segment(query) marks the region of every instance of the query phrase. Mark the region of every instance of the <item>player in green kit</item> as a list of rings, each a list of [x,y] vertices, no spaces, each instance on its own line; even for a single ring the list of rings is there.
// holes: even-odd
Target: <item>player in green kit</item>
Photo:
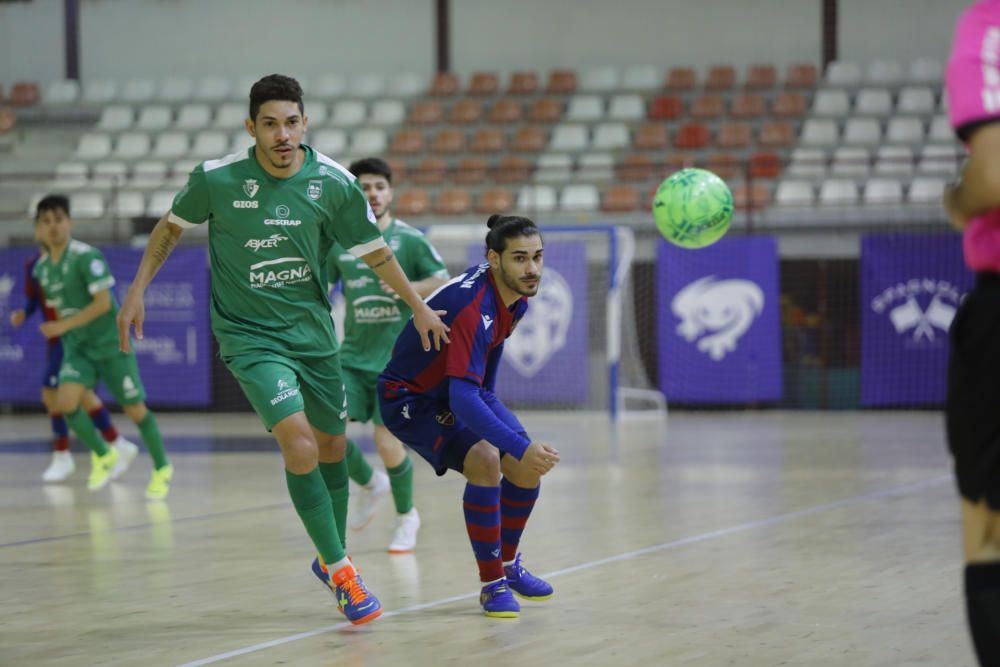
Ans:
[[[87,486],[92,491],[99,490],[123,473],[137,452],[135,447],[121,450],[107,445],[86,413],[80,408],[85,396],[101,378],[129,417],[137,425],[155,465],[146,492],[147,498],[157,500],[167,497],[173,470],[167,458],[155,417],[145,406],[145,394],[134,353],[119,350],[118,333],[115,320],[119,307],[111,289],[116,282],[103,255],[97,248],[71,238],[72,222],[65,197],[49,196],[38,202],[36,219],[37,235],[48,251],[35,263],[34,274],[45,295],[46,303],[58,313],[58,319],[44,323],[40,330],[49,338],[60,337],[65,350],[59,373],[58,404],[73,432],[91,449],[92,467]]]
[[[373,422],[373,440],[389,475],[372,469],[354,442],[348,439],[347,459],[350,478],[363,487],[362,500],[351,517],[351,527],[356,530],[364,528],[372,518],[378,500],[391,488],[397,515],[395,532],[388,548],[389,553],[409,553],[415,548],[420,519],[413,502],[413,466],[404,446],[383,424],[376,395],[378,377],[389,360],[396,338],[409,318],[410,309],[393,290],[375,276],[369,267],[337,244],[332,250],[327,263],[330,284],[340,281],[346,302],[346,311],[341,360],[348,399],[348,416],[352,421]],[[393,216],[391,206],[393,195],[391,167],[380,158],[368,158],[351,163],[349,170],[356,177],[376,218],[379,230],[419,295],[425,298],[448,281],[448,271],[441,257],[420,231]]]
[[[413,321],[427,350],[448,342],[447,327],[414,291],[376,227],[375,218],[353,176],[336,162],[301,143],[307,124],[300,86],[293,78],[274,74],[264,77],[251,87],[246,128],[256,143],[245,151],[198,165],[174,200],[170,212],[156,224],[118,319],[120,345],[127,350],[132,324],[142,339],[143,293],[186,228],[207,222],[212,281],[211,316],[221,355],[267,429],[273,433],[281,449],[290,498],[319,555],[312,569],[335,594],[340,609],[353,624],[367,623],[381,614],[381,604],[367,589],[347,556],[343,537],[347,522],[346,398],[328,298],[325,261],[335,242],[366,262],[414,311]]]

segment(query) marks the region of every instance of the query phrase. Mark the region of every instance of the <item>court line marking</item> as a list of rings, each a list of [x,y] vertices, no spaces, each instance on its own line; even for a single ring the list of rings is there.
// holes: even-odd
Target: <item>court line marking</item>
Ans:
[[[826,511],[864,502],[905,495],[934,487],[953,480],[952,475],[942,475],[901,486],[834,501],[791,512],[707,532],[583,563],[542,574],[542,578],[556,578],[563,575],[645,555],[783,523]],[[353,627],[348,621],[326,626],[237,649],[182,664],[178,667],[199,667],[334,631]],[[381,617],[383,619],[478,597],[478,591],[444,598],[383,613]]]

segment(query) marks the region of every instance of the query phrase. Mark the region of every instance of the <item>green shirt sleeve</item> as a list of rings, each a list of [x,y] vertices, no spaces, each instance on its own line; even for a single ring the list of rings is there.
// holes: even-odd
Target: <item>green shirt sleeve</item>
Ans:
[[[443,260],[437,251],[429,241],[422,235],[415,239],[415,271],[412,280],[422,280],[426,278],[433,277],[445,279],[449,278],[448,270]]]
[[[88,293],[92,296],[105,289],[109,289],[115,285],[115,280],[103,254],[94,247],[81,257],[78,265],[81,278],[86,285]]]
[[[377,226],[376,219],[363,192],[355,182],[345,182],[342,189],[343,197],[328,223],[332,238],[355,257],[361,257],[386,245]]]
[[[168,220],[183,227],[192,227],[203,223],[208,220],[210,212],[210,203],[207,178],[202,164],[198,164],[191,172],[187,184],[176,195],[173,201],[169,215]]]

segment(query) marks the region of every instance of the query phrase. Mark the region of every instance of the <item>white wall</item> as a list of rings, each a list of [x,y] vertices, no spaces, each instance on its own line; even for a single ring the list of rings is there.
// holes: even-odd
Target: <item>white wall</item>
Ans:
[[[0,81],[8,92],[11,84],[18,80],[37,81],[49,81],[63,76],[65,69],[63,14],[63,0],[34,0],[29,3],[0,3]]]
[[[944,61],[949,53],[956,19],[963,9],[971,4],[971,0],[840,0],[839,21],[839,59],[861,62],[883,59],[905,62],[918,57],[931,57]]]

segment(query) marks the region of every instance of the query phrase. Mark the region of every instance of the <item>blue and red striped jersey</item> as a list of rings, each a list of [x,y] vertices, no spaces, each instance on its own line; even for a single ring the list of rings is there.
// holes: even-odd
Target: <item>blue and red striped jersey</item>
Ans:
[[[418,334],[411,318],[397,338],[391,358],[383,374],[385,378],[401,382],[412,392],[431,399],[447,402],[449,395],[448,377],[464,378],[492,391],[504,342],[527,310],[527,297],[522,297],[509,308],[505,307],[495,284],[489,263],[471,267],[445,284],[429,297],[428,302],[432,309],[447,311],[442,319],[450,328],[449,337],[451,342],[440,350],[424,351]]]
[[[54,309],[46,303],[44,291],[33,272],[35,265],[41,256],[37,255],[27,260],[26,265],[24,292],[26,301],[24,309],[26,317],[30,317],[40,306],[42,310],[43,318],[46,322],[58,319],[58,315]],[[47,340],[50,347],[59,343],[59,338],[51,338]]]

